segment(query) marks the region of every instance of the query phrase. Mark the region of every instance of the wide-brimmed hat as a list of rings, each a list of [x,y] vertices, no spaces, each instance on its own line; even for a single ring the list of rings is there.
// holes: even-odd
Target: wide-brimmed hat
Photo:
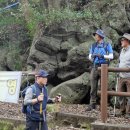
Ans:
[[[39,70],[39,71],[36,75],[37,77],[41,77],[45,78],[49,76],[48,72],[44,70]]]
[[[121,40],[126,39],[130,41],[130,34],[126,33],[119,39]]]
[[[103,38],[105,38],[105,34],[104,34],[103,30],[99,29],[94,33],[93,32],[94,37],[96,33],[97,34]]]

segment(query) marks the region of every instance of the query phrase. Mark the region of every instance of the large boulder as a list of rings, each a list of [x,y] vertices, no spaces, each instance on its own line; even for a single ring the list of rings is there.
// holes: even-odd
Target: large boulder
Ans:
[[[108,17],[110,26],[111,27],[114,29],[120,34],[127,32],[130,30],[130,22],[127,16],[126,9],[124,7],[124,2],[122,1],[121,3],[121,0],[119,5],[119,2],[112,6],[111,8],[112,10],[110,12]]]
[[[59,24],[57,24],[51,25],[44,29],[40,35],[36,36],[36,37],[33,42],[32,45],[28,59],[28,64],[32,66],[32,69],[45,69],[50,72],[55,76],[57,76],[60,80],[65,81],[76,77],[80,75],[86,71],[89,67],[91,63],[88,58],[89,49],[90,45],[94,42],[94,40],[91,34],[95,31],[95,28],[89,24],[86,24],[86,21],[82,20],[83,21],[72,22],[74,21],[65,21]]]
[[[76,77],[83,73],[85,73],[83,72],[88,70],[86,69],[90,67],[89,66],[91,65],[91,63],[88,59],[88,53],[89,53],[88,49],[90,45],[90,43],[89,45],[86,41],[85,43],[81,44],[78,46],[74,48],[69,51],[68,50],[67,56],[68,54],[67,59],[65,62],[60,62],[59,66],[59,70],[57,74],[58,77],[63,80],[68,80],[72,78]]]
[[[89,74],[87,73],[85,73],[80,76],[74,79],[70,80],[67,81],[51,89],[50,96],[53,97],[55,97],[59,92],[62,96],[62,98],[63,102],[68,103],[80,103],[80,102],[86,95],[89,91],[90,87],[89,80]]]

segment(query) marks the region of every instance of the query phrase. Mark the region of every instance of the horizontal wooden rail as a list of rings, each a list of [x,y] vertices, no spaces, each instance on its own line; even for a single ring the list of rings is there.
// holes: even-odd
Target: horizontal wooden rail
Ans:
[[[119,96],[126,97],[130,97],[130,92],[119,92],[111,91],[107,91],[107,95],[112,96]],[[98,95],[101,95],[101,91],[98,91]]]
[[[130,72],[130,68],[118,68],[108,67],[108,72]],[[101,70],[101,67],[99,67],[98,70]]]
[[[107,121],[107,97],[108,95],[113,96],[117,96],[130,97],[130,92],[119,92],[111,91],[107,91],[108,77],[108,72],[118,72],[116,73],[124,72],[128,72],[126,73],[130,72],[130,68],[116,68],[108,67],[108,65],[104,64],[102,64],[101,67],[98,67],[98,70],[101,71],[101,91],[98,92],[99,95],[101,95],[101,117],[102,123],[106,123]]]

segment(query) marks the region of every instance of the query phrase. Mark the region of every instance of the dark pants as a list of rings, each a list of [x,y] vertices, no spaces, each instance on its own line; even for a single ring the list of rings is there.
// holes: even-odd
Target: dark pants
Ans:
[[[35,121],[30,120],[27,116],[26,118],[26,126],[25,130],[48,130],[47,122],[44,122],[42,121],[43,122]],[[41,124],[41,129],[39,129],[39,127]]]
[[[97,67],[93,67],[91,71],[90,78],[91,87],[90,96],[90,104],[95,104],[97,99],[98,83],[99,79],[100,79],[101,75],[100,71],[98,71],[98,65]]]
[[[128,114],[129,113],[130,115],[130,97],[119,97],[120,109],[121,112],[126,112]],[[119,82],[118,91],[121,92],[130,92],[130,78],[119,78]]]

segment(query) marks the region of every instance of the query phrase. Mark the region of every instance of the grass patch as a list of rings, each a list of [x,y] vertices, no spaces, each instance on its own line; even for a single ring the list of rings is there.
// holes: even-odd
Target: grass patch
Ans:
[[[14,127],[14,124],[10,122],[6,121],[0,121],[0,130],[24,130],[25,126],[24,128],[24,125],[20,125],[16,127]]]
[[[47,107],[47,112],[51,113],[58,112],[59,112],[60,108],[60,104],[48,104]]]

